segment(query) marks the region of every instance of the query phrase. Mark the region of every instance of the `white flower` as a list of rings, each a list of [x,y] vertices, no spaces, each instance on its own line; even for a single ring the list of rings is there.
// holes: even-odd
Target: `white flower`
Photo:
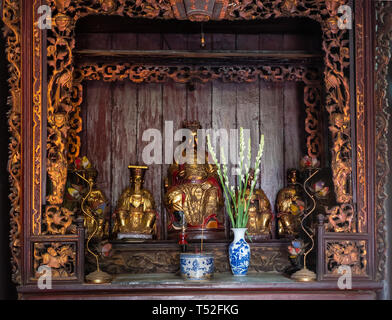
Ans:
[[[245,163],[245,174],[246,176],[249,172],[249,168],[248,163]]]

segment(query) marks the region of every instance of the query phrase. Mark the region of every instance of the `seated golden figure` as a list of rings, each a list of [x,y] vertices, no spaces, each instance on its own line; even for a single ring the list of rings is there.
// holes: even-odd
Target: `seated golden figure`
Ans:
[[[203,228],[207,229],[223,230],[223,216],[222,209],[223,203],[222,190],[218,181],[216,169],[216,166],[208,163],[208,154],[206,154],[205,161],[198,161],[197,146],[198,141],[197,130],[201,128],[199,122],[185,122],[184,127],[192,131],[192,135],[188,140],[187,150],[192,150],[192,154],[186,154],[185,149],[182,156],[188,160],[183,164],[179,164],[175,162],[169,167],[169,175],[165,182],[166,191],[165,200],[165,204],[168,211],[170,219],[169,224],[169,231],[181,230],[183,223],[189,230]]]
[[[271,231],[272,211],[270,202],[262,189],[254,189],[252,196],[250,199],[248,214],[249,217],[247,226],[248,230],[248,234],[255,240],[265,239],[270,237]],[[254,169],[250,169],[248,184],[247,188],[245,192],[245,202],[249,201],[249,196],[250,192],[251,184],[254,178]]]
[[[117,239],[130,238],[138,238],[151,239],[155,231],[156,214],[155,203],[152,195],[148,190],[143,189],[144,177],[145,171],[149,168],[145,166],[129,166],[130,172],[130,184],[132,185],[124,190],[117,204],[113,229],[113,233],[117,234]]]
[[[293,169],[288,169],[288,186],[280,190],[278,194],[276,203],[277,207],[278,227],[278,233],[280,237],[287,237],[291,238],[297,236],[299,232],[301,227],[300,223],[302,214],[303,214],[305,207],[304,201],[302,195],[302,190],[299,186],[297,182],[297,170]]]

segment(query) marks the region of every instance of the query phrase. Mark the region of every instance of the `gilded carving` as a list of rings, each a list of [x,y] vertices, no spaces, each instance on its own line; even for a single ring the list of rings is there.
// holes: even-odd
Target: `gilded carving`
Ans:
[[[356,136],[357,144],[356,153],[357,159],[356,164],[357,182],[356,186],[357,192],[357,215],[358,233],[367,232],[367,228],[368,220],[367,216],[368,206],[368,200],[366,187],[367,185],[367,169],[366,164],[367,160],[366,145],[365,147],[367,133],[365,119],[366,121],[365,106],[365,78],[366,74],[365,65],[365,58],[364,53],[366,42],[367,41],[364,35],[364,25],[366,17],[364,17],[366,11],[363,7],[364,3],[361,1],[356,2],[356,11],[359,13],[355,16],[356,38],[355,36],[356,56],[356,110]]]
[[[41,216],[42,198],[41,194],[42,190],[41,186],[42,176],[42,126],[42,92],[41,88],[42,84],[41,74],[42,58],[42,31],[38,27],[38,21],[37,12],[38,8],[41,3],[39,0],[34,0],[33,9],[33,19],[34,23],[33,28],[33,55],[34,59],[32,67],[33,67],[33,115],[32,144],[33,142],[32,151],[34,160],[32,164],[33,177],[32,186],[32,194],[34,195],[32,198],[32,233],[38,236],[41,232]]]
[[[50,187],[51,191],[47,199],[48,203],[54,205],[59,205],[63,202],[63,198],[67,175],[66,146],[66,142],[67,132],[69,128],[67,114],[61,113],[55,113],[51,115],[51,120],[48,119],[48,123],[50,122],[52,126],[48,130],[48,144],[49,146],[48,151],[47,170],[51,183]]]
[[[63,235],[72,233],[76,233],[76,227],[72,223],[74,219],[74,212],[71,211],[64,207],[60,207],[55,205],[47,205],[46,208],[44,217],[45,223],[43,231],[43,234],[58,235]]]
[[[320,73],[317,67],[309,66],[285,65],[273,65],[251,66],[239,65],[221,66],[217,67],[205,65],[201,66],[172,66],[141,64],[143,65],[126,63],[110,64],[95,64],[83,63],[75,71],[75,77],[79,80],[101,80],[110,82],[122,80],[130,80],[136,83],[163,83],[172,80],[176,82],[183,83],[198,81],[205,83],[215,80],[221,80],[225,82],[253,82],[258,79],[262,79],[268,81],[299,81],[314,82],[320,79]]]
[[[21,148],[21,63],[20,59],[21,55],[20,30],[20,5],[19,1],[11,0],[5,0],[3,3],[2,19],[5,25],[4,34],[6,41],[6,54],[9,65],[9,77],[8,82],[10,90],[10,96],[8,102],[10,109],[8,116],[9,129],[11,136],[9,146],[9,156],[8,167],[10,183],[10,193],[9,198],[11,202],[10,221],[10,240],[11,254],[12,278],[15,283],[21,284],[21,239],[22,235],[21,214],[21,187],[22,171]]]
[[[35,277],[37,278],[42,274],[38,271],[40,266],[46,266],[51,268],[52,274],[53,279],[67,279],[75,277],[76,265],[76,244],[50,243],[34,243],[33,252],[34,257],[34,261],[33,268]]]
[[[365,241],[328,241],[326,247],[326,255],[327,273],[334,275],[339,275],[339,266],[349,266],[351,269],[352,275],[359,276],[367,276],[367,250]]]
[[[355,218],[353,206],[349,204],[344,204],[342,205],[331,208],[332,209],[325,208],[325,212],[327,217],[327,223],[325,226],[327,232],[342,232],[349,233],[356,232],[355,223],[354,217]]]
[[[306,85],[304,89],[304,101],[306,108],[305,130],[308,134],[306,143],[308,151],[308,156],[316,158],[320,160],[322,153],[323,149],[322,142],[322,136],[320,124],[321,120],[321,89],[320,84],[317,86]]]

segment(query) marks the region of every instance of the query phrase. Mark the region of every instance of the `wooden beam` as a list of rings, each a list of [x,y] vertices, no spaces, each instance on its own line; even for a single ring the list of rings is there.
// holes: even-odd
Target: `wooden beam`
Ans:
[[[259,62],[271,62],[275,61],[281,63],[287,63],[293,64],[297,63],[306,64],[322,63],[322,54],[318,52],[296,51],[275,51],[253,50],[246,51],[242,50],[229,50],[209,51],[199,50],[195,51],[161,50],[95,50],[85,49],[83,50],[75,50],[75,56],[78,61],[87,61],[120,62],[118,61],[135,62],[172,63],[207,64],[213,64],[238,63],[253,64]]]
[[[180,50],[182,51],[172,50],[86,50],[76,50],[75,54],[80,56],[97,57],[136,57],[163,58],[188,58],[197,59],[206,58],[210,59],[245,58],[253,59],[262,58],[294,59],[315,58],[321,58],[322,54],[317,52],[297,51],[276,51],[254,50],[239,50],[203,51],[205,50],[192,51]]]

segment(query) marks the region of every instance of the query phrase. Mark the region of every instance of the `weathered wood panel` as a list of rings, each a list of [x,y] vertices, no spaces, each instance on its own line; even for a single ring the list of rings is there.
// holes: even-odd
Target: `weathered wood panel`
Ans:
[[[265,136],[265,141],[264,154],[261,161],[261,187],[265,192],[273,207],[274,205],[276,196],[279,189],[283,187],[285,182],[284,167],[284,150],[283,146],[284,140],[283,111],[283,87],[281,83],[275,83],[260,81],[260,130]]]
[[[148,33],[144,34],[138,34],[137,37],[137,48],[140,50],[159,50],[163,48],[162,43],[162,35],[159,33]]]
[[[99,173],[97,180],[97,184],[104,192],[107,197],[111,197],[111,177],[112,173],[111,166],[112,148],[111,144],[112,122],[111,112],[112,108],[112,101],[111,88],[110,84],[100,81],[90,81],[86,93],[86,99],[88,111],[87,114],[87,128],[85,146],[87,156],[97,169]]]
[[[304,156],[303,147],[305,140],[305,136],[300,132],[304,132],[304,121],[303,112],[305,107],[303,102],[301,102],[300,97],[303,99],[303,94],[301,95],[299,91],[301,88],[296,82],[286,82],[284,85],[284,127],[285,130],[284,135],[284,154],[285,158],[284,163],[284,167],[286,171],[290,168],[298,168],[301,157]]]
[[[236,103],[237,99],[236,92],[236,85],[231,83],[214,82],[212,88],[212,126],[215,130],[222,129],[222,132],[227,132],[228,137],[230,138],[230,129],[237,129],[236,108]],[[231,183],[235,185],[236,180],[235,175],[231,174],[231,167],[230,163],[235,163],[237,159],[237,147],[235,136],[234,139],[230,139],[230,143],[228,147],[224,146],[226,151],[225,156],[228,162],[229,172],[228,172]],[[220,150],[216,150],[218,160],[221,160],[221,155]],[[221,144],[218,144],[219,147]]]
[[[202,128],[206,129],[211,128],[212,114],[212,84],[210,83],[203,84],[198,82],[188,85],[187,96],[187,119],[192,120],[196,120],[200,121]]]
[[[273,51],[277,50],[281,50],[283,47],[283,35],[279,34],[262,34],[264,35],[260,35],[259,42],[259,50],[273,50]]]
[[[142,141],[144,132],[149,129],[156,129],[161,132],[163,123],[162,122],[162,86],[159,84],[148,84],[139,86],[138,97],[138,107],[137,140],[137,151],[136,149],[139,164],[144,164],[143,157],[143,150],[149,142]],[[161,214],[162,196],[162,169],[160,164],[151,164],[146,174],[144,187],[153,193],[157,209]],[[162,157],[162,152],[155,150],[152,152],[160,152]]]
[[[237,129],[237,124],[236,114],[237,102],[236,90],[237,85],[233,83],[226,83],[219,81],[214,81],[212,84],[212,128],[217,129],[225,129],[230,137],[230,129]],[[234,50],[236,47],[236,35],[230,34],[213,34],[213,50]],[[226,159],[229,163],[228,167],[229,167],[228,173],[231,184],[235,185],[236,181],[236,177],[233,173],[230,163],[235,163],[237,160],[237,142],[235,136],[230,139],[230,144],[233,148],[229,148],[226,154]],[[218,159],[220,159],[220,150],[217,150]]]
[[[312,35],[291,33],[281,34],[273,34],[269,33],[259,34],[231,34],[209,33],[204,33],[205,45],[204,49],[201,46],[201,33],[192,33],[188,34],[178,33],[145,33],[141,34],[133,33],[81,33],[77,35],[76,49],[103,49],[126,50],[131,50],[136,48],[148,50],[156,50],[160,49],[171,50],[199,50],[203,49],[210,50],[214,48],[216,50],[257,50],[257,43],[260,50],[296,50],[321,51],[321,43],[319,38]],[[234,49],[232,45],[233,36],[235,43]]]
[[[249,130],[251,140],[252,144],[251,147],[252,157],[250,165],[252,167],[254,167],[254,163],[256,158],[258,146],[260,138],[259,118],[260,108],[259,96],[260,92],[259,87],[259,81],[252,83],[244,83],[237,85],[237,124],[238,128],[242,127],[245,129]],[[245,135],[245,157],[247,157],[248,151],[248,146],[247,135]],[[269,133],[264,133],[262,134],[266,135]]]
[[[241,50],[258,50],[259,48],[259,40],[260,36],[256,34],[249,34],[251,35],[243,34],[238,34],[236,38],[236,49]]]
[[[119,33],[115,34],[112,34],[112,38],[111,49],[116,50],[132,50],[137,49],[138,45],[138,35],[134,33]]]
[[[112,169],[111,196],[112,208],[115,208],[117,202],[122,192],[129,184],[128,165],[137,163],[138,159],[137,140],[138,107],[137,102],[137,85],[127,81],[125,81],[114,85],[112,93],[113,97],[112,128]]]
[[[104,33],[81,33],[83,34],[78,34],[75,45],[79,49],[92,49],[90,48],[99,49],[106,49],[111,48],[112,39],[113,35],[112,34]]]
[[[204,47],[201,46],[201,34],[199,33],[195,33],[197,34],[189,34],[188,37],[188,50],[211,50],[212,48],[212,34],[209,33],[205,33],[204,36]]]
[[[162,34],[162,45],[164,50],[187,50],[188,44],[188,34],[174,33],[172,34]]]
[[[164,144],[163,148],[166,159],[165,163],[161,166],[162,170],[162,178],[161,185],[163,186],[163,181],[167,176],[169,167],[166,163],[173,160],[173,156],[176,148],[180,143],[173,140],[176,131],[182,127],[183,120],[186,119],[186,85],[172,82],[167,82],[163,87],[162,103],[163,117],[163,126],[167,121],[167,125],[173,125],[173,131],[167,136],[165,132],[163,132]],[[167,213],[162,202],[162,209],[161,207],[163,225],[167,226]],[[170,140],[172,140],[172,148],[166,148],[165,141],[167,138],[170,147]],[[163,198],[164,189],[162,186],[161,190]],[[166,228],[163,231],[166,236]]]

